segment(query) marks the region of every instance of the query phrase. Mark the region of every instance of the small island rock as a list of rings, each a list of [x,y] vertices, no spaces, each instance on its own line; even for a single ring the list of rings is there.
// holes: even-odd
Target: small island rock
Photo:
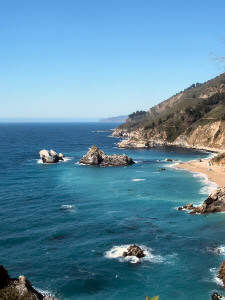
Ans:
[[[134,162],[131,158],[125,155],[126,154],[120,155],[115,154],[113,155],[107,155],[97,147],[98,146],[93,145],[86,155],[85,155],[80,159],[79,163],[91,165],[111,166],[123,166],[133,164]]]
[[[39,152],[40,156],[40,157],[43,163],[56,163],[60,161],[63,161],[64,159],[64,155],[61,153],[57,154],[55,151],[51,150],[50,151],[46,150],[42,150]]]
[[[123,253],[123,257],[130,256],[135,256],[139,258],[141,258],[145,256],[144,251],[145,250],[142,250],[139,246],[135,245],[132,245],[128,247],[126,252],[125,250]]]

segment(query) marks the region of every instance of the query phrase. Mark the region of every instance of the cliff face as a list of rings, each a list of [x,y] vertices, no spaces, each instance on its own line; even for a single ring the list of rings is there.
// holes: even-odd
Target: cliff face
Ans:
[[[197,84],[175,95],[150,109],[144,114],[139,115],[135,114],[130,115],[126,122],[113,131],[113,136],[121,137],[126,139],[119,143],[117,147],[126,148],[144,148],[163,145],[173,145],[183,147],[218,149],[225,149],[225,73],[203,84]]]
[[[117,144],[119,148],[147,148],[157,146],[176,146],[180,147],[201,149],[216,150],[225,150],[225,121],[218,121],[201,126],[199,126],[189,134],[185,133],[180,135],[172,142],[167,140],[167,135],[166,131],[160,132],[160,133],[156,130],[146,133],[144,129],[139,129],[134,131],[128,132],[125,130],[116,129],[112,135],[126,139]]]
[[[36,290],[35,290],[31,284],[28,279],[21,275],[18,279],[16,278],[12,278],[8,275],[8,271],[1,264],[0,269],[0,299],[3,300],[14,300],[12,299],[19,300],[57,300],[55,297],[48,295],[45,296]]]

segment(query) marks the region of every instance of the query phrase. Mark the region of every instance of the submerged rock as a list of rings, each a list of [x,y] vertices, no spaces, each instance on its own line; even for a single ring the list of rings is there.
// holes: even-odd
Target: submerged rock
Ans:
[[[61,153],[57,154],[55,151],[51,150],[50,151],[46,150],[42,150],[39,152],[40,156],[40,157],[43,163],[56,163],[60,161],[63,161],[64,159],[64,155]]]
[[[144,251],[145,250],[142,250],[139,246],[135,245],[132,245],[128,247],[126,252],[125,250],[123,253],[123,257],[130,256],[135,256],[139,258],[141,258],[145,256]]]
[[[212,296],[211,297],[212,300],[220,300],[222,296],[223,295],[218,294],[217,292],[213,292]]]
[[[201,205],[194,207],[192,203],[189,204],[184,206],[185,207],[179,207],[178,210],[182,210],[185,209],[191,210],[190,214],[197,214],[195,213],[204,214],[217,212],[221,212],[225,211],[225,188],[217,188],[217,189],[213,191],[205,201]]]
[[[184,207],[179,207],[178,210],[190,210],[194,209],[193,203],[189,203],[189,204],[182,206]]]
[[[224,287],[225,285],[225,261],[223,261],[220,266],[219,269],[218,278],[222,280]]]
[[[43,300],[57,300],[55,297],[51,296],[45,296],[41,294],[41,293],[34,289],[28,279],[27,279],[23,276],[19,276],[19,278],[10,278],[6,269],[2,266],[0,266],[0,299],[4,300],[11,299]]]
[[[125,155],[126,154],[120,155],[115,154],[113,155],[107,155],[96,146],[94,144],[89,151],[88,150],[87,154],[82,157],[79,162],[80,163],[91,165],[111,166],[123,166],[133,164],[134,162],[131,158]]]

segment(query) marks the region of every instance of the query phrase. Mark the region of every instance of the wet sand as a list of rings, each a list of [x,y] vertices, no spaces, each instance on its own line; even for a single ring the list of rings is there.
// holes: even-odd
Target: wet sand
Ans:
[[[221,187],[225,187],[225,167],[213,165],[209,166],[209,160],[211,159],[206,159],[201,162],[197,161],[193,161],[181,163],[175,167],[179,168],[184,169],[194,172],[198,172],[206,174],[210,180],[214,182]]]

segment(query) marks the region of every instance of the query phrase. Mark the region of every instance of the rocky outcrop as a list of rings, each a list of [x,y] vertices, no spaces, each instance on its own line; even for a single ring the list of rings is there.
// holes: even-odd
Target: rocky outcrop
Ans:
[[[190,210],[194,209],[193,203],[188,203],[190,204],[185,205],[182,207],[178,207],[178,210]]]
[[[137,258],[141,258],[145,256],[144,251],[145,250],[140,249],[142,248],[138,246],[134,244],[134,245],[129,246],[127,249],[128,250],[123,252],[123,257],[132,256],[136,256]]]
[[[214,190],[205,201],[201,205],[194,207],[192,203],[189,204],[184,206],[185,207],[179,207],[178,210],[184,210],[182,209],[191,210],[190,214],[194,214],[198,213],[201,214],[205,214],[217,212],[224,212],[225,210],[225,188],[219,188],[215,190]]]
[[[225,166],[225,152],[220,154],[216,156],[215,156],[211,159],[209,163],[211,164],[209,165],[212,165]]]
[[[34,289],[28,279],[27,279],[23,276],[19,276],[19,278],[18,279],[14,278],[10,278],[6,269],[2,266],[0,266],[0,299],[3,300],[13,299],[34,300],[57,300],[55,297],[51,296],[45,296],[41,294],[41,293]]]
[[[134,161],[129,157],[124,154],[122,155],[116,155],[118,154],[111,155],[107,155],[97,147],[98,146],[93,145],[86,155],[85,155],[80,159],[79,163],[91,165],[111,166],[124,166],[129,165],[134,163]]]
[[[220,266],[219,269],[218,278],[222,280],[224,287],[225,285],[225,261],[223,261]]]
[[[223,83],[222,83],[218,86],[210,86],[200,94],[199,98],[207,99],[212,96],[216,94],[216,93],[220,93],[224,92],[225,88],[225,84]]]
[[[149,142],[147,141],[142,140],[128,139],[129,140],[124,140],[117,144],[118,148],[134,149],[138,149],[149,148],[150,146]]]
[[[64,159],[64,155],[61,153],[57,154],[55,151],[51,150],[50,151],[46,150],[42,150],[39,152],[40,156],[40,157],[43,163],[56,163],[60,161],[63,161]]]

